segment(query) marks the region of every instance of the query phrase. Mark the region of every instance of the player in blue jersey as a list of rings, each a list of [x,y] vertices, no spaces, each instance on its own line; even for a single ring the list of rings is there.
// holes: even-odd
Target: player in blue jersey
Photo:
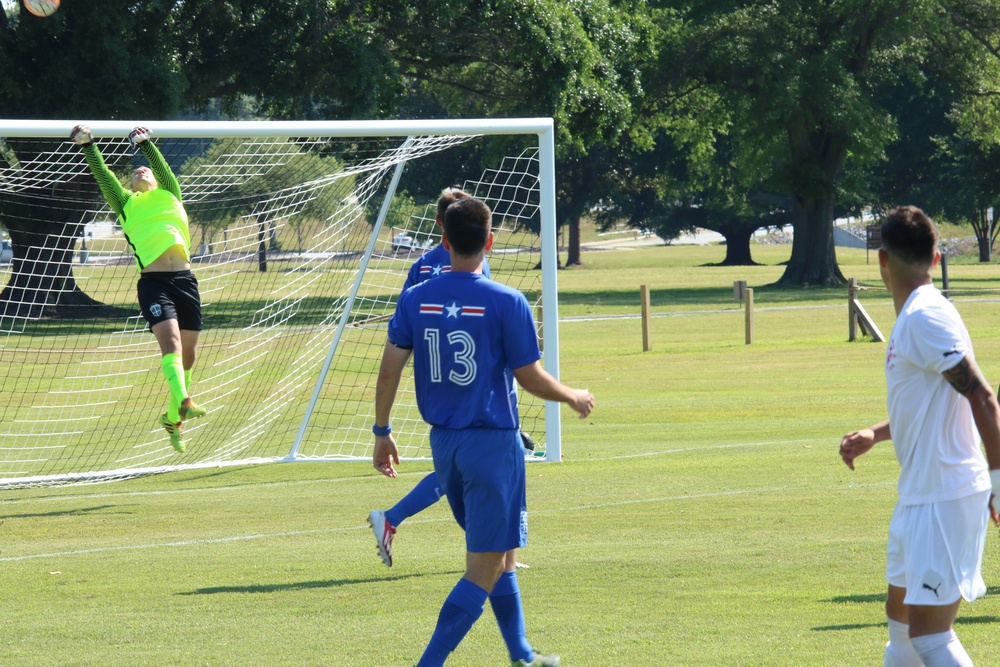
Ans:
[[[516,550],[527,543],[527,520],[524,459],[520,436],[515,383],[539,398],[567,403],[583,418],[591,413],[595,399],[588,391],[571,389],[542,369],[531,308],[523,294],[482,276],[483,260],[493,241],[490,210],[482,201],[469,197],[451,204],[445,213],[443,242],[451,256],[451,272],[404,291],[391,320],[376,387],[374,467],[387,476],[394,477],[399,455],[391,432],[390,415],[405,364],[413,357],[417,404],[423,419],[431,425],[430,440],[435,469],[455,517],[466,533],[466,571],[443,603],[435,630],[417,667],[441,666],[481,615],[489,598],[513,665],[557,666],[559,657],[536,655],[528,642],[516,573]]]
[[[403,287],[402,291],[431,278],[447,273],[451,271],[451,260],[450,253],[443,243],[439,244],[416,260],[410,269]],[[469,193],[457,188],[446,188],[441,193],[437,202],[436,215],[435,221],[437,226],[443,228],[443,222],[446,209],[454,202],[469,197]],[[488,261],[484,257],[483,273],[486,277],[490,277],[490,269]]]
[[[409,493],[388,510],[374,510],[370,513],[368,521],[375,536],[379,555],[384,564],[391,567],[393,562],[392,545],[396,530],[404,520],[422,511],[435,503],[441,498],[443,491],[436,474],[432,472],[421,480]],[[416,260],[409,270],[402,292],[413,286],[451,271],[450,252],[440,243]],[[460,199],[469,198],[469,194],[457,188],[446,188],[438,198],[435,221],[438,227],[442,227],[445,212],[449,205]],[[484,260],[483,274],[489,278],[489,264]]]
[[[368,522],[375,536],[379,556],[384,564],[391,567],[393,562],[392,544],[396,531],[402,522],[436,503],[441,498],[443,491],[436,474],[432,472],[421,480],[413,489],[388,510],[375,509],[369,514]],[[448,249],[439,244],[416,260],[410,269],[402,291],[405,292],[408,288],[451,271],[451,258]],[[459,188],[447,188],[441,192],[437,202],[435,223],[442,228],[445,212],[449,205],[461,199],[468,198],[469,194]],[[490,272],[488,261],[484,258],[482,274],[489,278]]]

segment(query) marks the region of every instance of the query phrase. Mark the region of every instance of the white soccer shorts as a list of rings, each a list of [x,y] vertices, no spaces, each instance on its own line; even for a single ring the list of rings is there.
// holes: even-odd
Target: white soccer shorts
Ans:
[[[980,570],[989,518],[987,505],[991,491],[984,491],[957,500],[916,505],[896,505],[890,522],[887,552],[886,578],[889,584],[907,589],[905,603],[909,605],[947,605],[955,602],[961,597],[970,602],[986,593],[986,587]]]

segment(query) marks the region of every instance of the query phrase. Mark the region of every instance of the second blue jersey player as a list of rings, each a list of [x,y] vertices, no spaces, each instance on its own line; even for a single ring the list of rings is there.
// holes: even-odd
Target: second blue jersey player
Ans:
[[[377,509],[370,512],[368,520],[374,534],[379,555],[384,564],[391,567],[393,563],[393,542],[396,531],[402,522],[438,502],[444,492],[436,474],[432,472],[423,478],[415,487],[388,510]],[[451,272],[451,258],[449,250],[440,243],[416,260],[410,268],[402,292],[416,285]],[[445,212],[451,204],[470,195],[459,188],[446,188],[440,194],[436,204],[436,225],[442,229]],[[489,261],[484,258],[482,272],[485,277],[490,278]]]

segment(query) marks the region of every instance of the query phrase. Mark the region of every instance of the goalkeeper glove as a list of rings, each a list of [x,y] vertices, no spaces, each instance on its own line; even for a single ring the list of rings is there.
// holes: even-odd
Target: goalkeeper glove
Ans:
[[[77,125],[71,130],[70,139],[79,146],[89,145],[93,140],[90,128],[85,125]]]
[[[133,145],[138,145],[147,141],[150,139],[152,133],[150,129],[142,127],[135,127],[129,135],[129,139]]]

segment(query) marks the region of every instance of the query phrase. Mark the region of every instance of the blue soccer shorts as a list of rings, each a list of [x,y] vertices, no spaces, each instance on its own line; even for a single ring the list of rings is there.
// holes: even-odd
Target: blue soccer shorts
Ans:
[[[524,454],[518,430],[480,429],[448,429],[434,426],[431,431],[430,440],[435,468],[456,520],[466,533],[466,545],[469,552],[504,552],[527,545],[527,520]]]

